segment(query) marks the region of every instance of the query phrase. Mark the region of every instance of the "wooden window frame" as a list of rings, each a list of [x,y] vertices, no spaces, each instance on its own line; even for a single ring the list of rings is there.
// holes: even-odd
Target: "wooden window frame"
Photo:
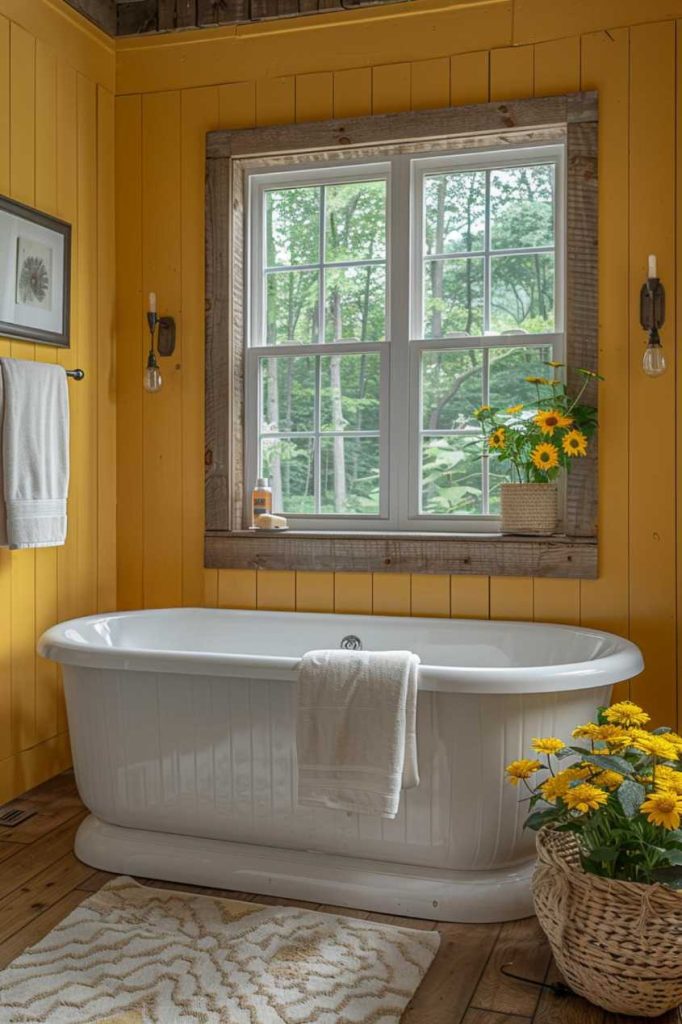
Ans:
[[[496,533],[338,531],[334,530],[291,530],[283,534],[257,534],[244,528],[244,365],[243,338],[244,236],[243,176],[250,160],[293,163],[324,153],[333,157],[352,149],[429,144],[433,148],[541,140],[561,128],[566,145],[566,360],[569,365],[596,370],[598,353],[597,262],[597,158],[598,106],[595,92],[410,113],[232,131],[218,131],[207,134],[206,219],[206,381],[205,566],[211,568],[247,568],[346,571],[384,571],[592,578],[597,577],[597,444],[592,444],[590,456],[576,463],[566,482],[564,533],[542,538],[507,536]],[[596,404],[596,387],[591,384],[585,399]]]

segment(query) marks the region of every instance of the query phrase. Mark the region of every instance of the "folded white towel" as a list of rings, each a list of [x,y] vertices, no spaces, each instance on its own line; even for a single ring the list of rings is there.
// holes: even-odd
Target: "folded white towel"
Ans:
[[[419,785],[416,738],[416,710],[419,658],[410,652],[373,652],[338,650],[308,652],[300,662],[298,673],[297,712],[298,802],[304,804],[394,818],[398,810],[401,789]]]
[[[69,421],[67,379],[64,369],[58,365],[11,359],[0,359],[0,423],[2,427],[0,446],[2,493],[0,520],[0,543],[13,549],[64,545],[67,526],[66,504],[69,475]]]

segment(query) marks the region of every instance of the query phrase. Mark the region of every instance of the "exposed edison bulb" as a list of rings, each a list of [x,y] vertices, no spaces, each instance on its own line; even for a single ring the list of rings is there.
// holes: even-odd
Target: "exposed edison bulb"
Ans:
[[[643,369],[646,374],[651,377],[657,377],[663,374],[666,369],[666,362],[662,347],[659,342],[654,342],[650,341],[645,350],[643,358]]]
[[[158,392],[162,388],[163,382],[162,376],[157,363],[154,353],[150,351],[143,377],[143,385],[145,390],[150,393]]]

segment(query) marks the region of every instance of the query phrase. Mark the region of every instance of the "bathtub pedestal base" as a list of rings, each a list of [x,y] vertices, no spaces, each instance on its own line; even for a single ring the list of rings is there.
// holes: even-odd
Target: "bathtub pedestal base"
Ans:
[[[178,882],[282,897],[417,918],[466,923],[484,923],[516,920],[533,914],[530,881],[534,861],[508,868],[489,871],[456,871],[407,865],[353,857],[247,844],[115,826],[90,815],[80,826],[75,843],[75,853],[85,863],[101,870]]]

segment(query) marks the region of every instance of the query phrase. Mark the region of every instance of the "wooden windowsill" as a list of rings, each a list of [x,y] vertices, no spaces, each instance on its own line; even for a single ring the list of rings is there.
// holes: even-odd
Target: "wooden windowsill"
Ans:
[[[279,533],[240,530],[231,532],[211,531],[205,535],[205,567],[210,568],[364,572],[395,572],[530,576],[562,578],[597,578],[597,545],[595,537],[570,537],[563,535],[540,537],[511,536],[497,533],[351,532],[290,530]]]

